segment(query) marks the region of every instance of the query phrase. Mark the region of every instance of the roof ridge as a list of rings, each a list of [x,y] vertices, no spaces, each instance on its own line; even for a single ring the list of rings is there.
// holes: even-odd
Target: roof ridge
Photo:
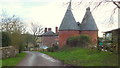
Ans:
[[[42,36],[56,36],[57,34],[50,30],[48,31],[47,32],[42,34]]]

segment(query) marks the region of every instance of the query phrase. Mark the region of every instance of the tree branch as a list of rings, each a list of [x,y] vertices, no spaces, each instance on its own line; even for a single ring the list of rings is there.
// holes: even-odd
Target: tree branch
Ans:
[[[120,4],[120,2],[118,2],[116,3],[116,2],[113,2],[113,4],[115,4],[120,9],[120,6],[118,4]],[[118,3],[118,4],[117,3]]]

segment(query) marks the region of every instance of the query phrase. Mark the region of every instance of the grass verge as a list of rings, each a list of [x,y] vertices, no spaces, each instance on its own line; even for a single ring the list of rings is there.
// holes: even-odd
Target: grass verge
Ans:
[[[26,53],[22,53],[24,52],[17,54],[16,57],[12,58],[9,58],[0,60],[1,63],[2,61],[2,66],[16,66],[26,55]]]
[[[66,49],[56,52],[43,52],[43,51],[41,52],[49,55],[57,59],[62,61],[66,64],[68,64],[78,66],[118,66],[118,55],[108,52],[104,52],[96,50],[91,49],[77,48],[68,48],[70,49]]]

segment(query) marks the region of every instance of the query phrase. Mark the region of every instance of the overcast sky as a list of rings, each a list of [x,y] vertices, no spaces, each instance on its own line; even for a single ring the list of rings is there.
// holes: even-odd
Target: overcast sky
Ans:
[[[2,10],[4,10],[10,15],[14,14],[20,17],[25,22],[23,23],[27,26],[28,32],[30,28],[30,23],[33,22],[37,24],[38,25],[42,25],[44,27],[52,28],[53,32],[54,31],[56,30],[54,29],[57,25],[59,27],[60,25],[67,8],[68,4],[68,2],[71,0],[0,0],[0,15],[2,12]],[[100,0],[95,0],[97,1],[93,3],[95,4],[90,5],[89,1],[93,1],[91,0],[85,0],[79,5],[78,5],[81,0],[72,0],[72,11],[76,20],[77,21],[81,22],[86,11],[86,9],[89,5],[90,6],[92,13],[93,16],[99,29],[99,36],[103,36],[102,35],[101,31],[102,32],[110,30],[117,28],[118,28],[118,11],[116,10],[115,14],[114,14],[111,22],[112,22],[116,23],[111,27],[112,26],[108,26],[108,21],[109,23],[110,16],[113,11],[113,10],[116,6],[112,3],[111,2],[104,4],[103,4],[97,8],[93,11],[92,11],[94,6],[99,3]]]

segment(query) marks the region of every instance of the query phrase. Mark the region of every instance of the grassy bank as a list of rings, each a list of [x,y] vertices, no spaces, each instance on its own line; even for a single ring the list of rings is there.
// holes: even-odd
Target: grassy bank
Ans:
[[[2,60],[2,66],[16,66],[26,55],[26,53],[19,53],[21,54],[17,54],[16,57],[12,58],[9,58],[0,60],[1,62]]]
[[[90,49],[76,48],[69,48],[71,49],[66,49],[56,52],[42,52],[49,55],[57,59],[62,61],[66,64],[69,64],[77,66],[117,66],[118,64],[118,56],[115,54],[108,52],[103,52],[96,50]]]

